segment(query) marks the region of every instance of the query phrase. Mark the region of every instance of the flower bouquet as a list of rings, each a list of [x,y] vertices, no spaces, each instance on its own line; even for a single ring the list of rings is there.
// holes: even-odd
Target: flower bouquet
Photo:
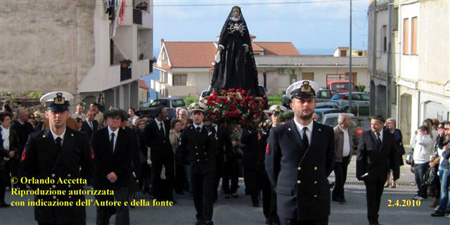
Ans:
[[[254,96],[255,95],[248,91],[240,89],[227,89],[229,90],[214,91],[202,102],[208,107],[205,113],[206,119],[217,124],[240,124],[242,127],[250,129],[255,129],[260,121],[264,120],[264,108],[266,104],[263,98]]]

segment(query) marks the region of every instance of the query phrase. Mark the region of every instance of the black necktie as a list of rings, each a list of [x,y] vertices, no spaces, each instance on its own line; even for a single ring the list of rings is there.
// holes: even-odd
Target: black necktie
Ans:
[[[160,122],[160,129],[159,129],[162,136],[163,137],[165,137],[165,134],[163,126],[163,122]]]
[[[62,143],[61,145],[62,141],[62,138],[60,137],[58,137],[55,139],[56,143],[57,149],[59,152],[62,148]]]
[[[309,142],[308,138],[306,134],[306,132],[308,129],[309,128],[305,127],[301,130],[303,130],[302,140],[305,147],[306,148],[310,147],[309,146]]]
[[[380,133],[381,132],[376,132],[377,137],[377,141],[378,147],[380,147],[382,142],[381,140]]]
[[[200,133],[201,129],[202,128],[198,127],[196,129],[197,133]]]
[[[111,136],[109,144],[112,151],[114,152],[114,143],[115,133],[111,133]]]

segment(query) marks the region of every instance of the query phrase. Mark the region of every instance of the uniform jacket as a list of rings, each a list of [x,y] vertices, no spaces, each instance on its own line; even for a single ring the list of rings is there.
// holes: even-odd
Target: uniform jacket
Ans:
[[[258,151],[257,153],[258,137],[258,132],[256,131],[251,131],[247,129],[243,129],[241,140],[242,144],[246,146],[242,148],[244,153],[243,160],[242,158],[242,163],[243,167],[247,169],[255,170],[257,169]]]
[[[122,187],[128,187],[131,176],[133,155],[137,148],[137,142],[136,138],[131,136],[132,134],[121,128],[118,128],[119,132],[116,138],[117,138],[114,152],[109,145],[110,138],[108,130],[108,127],[103,128],[94,132],[91,141],[92,147],[95,154],[95,163],[96,169],[93,182],[93,186],[98,189],[103,189],[107,188],[112,189],[116,189]],[[112,172],[114,172],[118,178],[116,182],[112,183],[107,179],[107,175]]]
[[[37,132],[31,134],[27,142],[21,158],[20,167],[20,175],[29,178],[44,179],[49,178],[54,180],[56,184],[44,184],[30,185],[31,188],[35,189],[47,190],[51,189],[56,190],[66,190],[67,194],[71,190],[78,190],[83,188],[83,184],[57,184],[58,179],[72,179],[83,178],[87,181],[91,179],[93,174],[93,154],[89,146],[89,142],[85,134],[68,128],[66,130],[61,151],[58,151],[55,141],[48,128],[44,130]],[[63,224],[86,219],[85,207],[78,207],[74,205],[71,207],[67,206],[57,207],[35,207],[35,219],[40,222],[58,224]],[[84,195],[71,195],[70,194],[53,196],[49,195],[35,196],[36,201],[40,199],[44,201],[70,201],[75,202],[81,199],[83,201]]]
[[[356,165],[356,175],[359,180],[364,179],[364,181],[373,182],[377,181],[378,178],[383,184],[386,180],[386,175],[389,170],[389,166],[390,160],[393,167],[393,176],[395,180],[399,178],[399,156],[398,149],[393,135],[387,130],[383,128],[383,138],[381,146],[378,149],[377,144],[377,138],[372,130],[364,131],[361,136],[359,141],[357,158]],[[366,173],[368,173],[367,177],[363,178],[361,177]]]
[[[339,125],[338,125],[333,128],[335,137],[335,146],[334,144],[335,150],[335,161],[338,162],[342,162],[343,154],[344,134],[344,133],[339,127]],[[353,135],[349,128],[348,130],[350,146],[350,153],[349,157],[350,157],[348,162],[350,162],[353,155],[354,150]]]
[[[83,121],[81,130],[85,132],[87,135],[88,133],[88,137],[91,138],[93,132],[97,130],[98,130],[99,125],[98,121],[94,120],[92,122],[93,126],[93,130],[89,125],[87,120],[85,121]]]
[[[327,217],[330,213],[330,192],[327,178],[333,169],[334,163],[334,133],[331,127],[314,122],[313,123],[311,142],[307,150],[304,146],[294,121],[293,120],[283,125],[274,127],[270,131],[266,153],[265,165],[267,174],[277,194],[277,205],[280,218],[287,218],[301,220],[312,220]],[[304,155],[303,162],[300,161]]]
[[[156,123],[154,119],[149,119],[149,121],[145,128],[144,133],[144,139],[145,143],[151,150],[151,160],[153,161],[170,160],[174,160],[174,155],[170,141],[169,136],[170,128],[169,121],[165,120],[163,122],[165,131],[165,135],[163,138],[160,132],[160,126]]]
[[[217,170],[216,169],[216,159],[218,142],[218,138],[216,133],[214,129],[208,129],[204,125],[199,134],[196,130],[193,125],[188,127],[187,127],[181,135],[180,152],[181,157],[188,161],[192,168],[191,170],[195,173],[205,173]]]

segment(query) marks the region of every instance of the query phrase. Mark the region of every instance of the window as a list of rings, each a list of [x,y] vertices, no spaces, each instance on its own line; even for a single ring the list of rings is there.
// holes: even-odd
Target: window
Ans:
[[[314,81],[314,73],[310,72],[304,72],[303,71],[302,76],[304,80],[309,80]]]
[[[411,36],[411,45],[412,49],[411,50],[411,54],[416,55],[418,54],[417,49],[417,17],[413,17],[411,23],[412,21],[411,28],[412,29]]]
[[[173,86],[186,86],[187,84],[187,75],[173,75]]]
[[[406,17],[403,21],[403,54],[406,55],[410,54],[409,47],[409,19],[407,18]]]
[[[385,25],[382,26],[382,31],[381,36],[382,34],[382,40],[383,52],[386,53],[387,51],[387,26]]]

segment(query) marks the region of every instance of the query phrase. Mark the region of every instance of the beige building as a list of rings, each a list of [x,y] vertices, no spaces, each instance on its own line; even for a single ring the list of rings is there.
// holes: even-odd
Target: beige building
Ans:
[[[292,43],[288,42],[261,42],[256,41],[252,42],[255,59],[258,71],[258,78],[259,84],[265,87],[269,94],[281,94],[289,85],[298,80],[305,79],[316,80],[322,87],[326,87],[327,77],[336,76],[340,76],[343,80],[348,76],[349,58],[347,57],[348,51],[342,51],[342,55],[335,56],[331,55],[301,55]],[[158,57],[156,69],[160,70],[160,79],[151,81],[151,87],[161,94],[161,96],[199,96],[202,91],[209,88],[217,45],[216,42],[174,42],[161,40],[161,49]],[[366,91],[369,91],[368,85],[369,79],[367,71],[367,56],[354,57],[353,68],[354,80],[356,84],[362,84],[366,85]],[[352,55],[367,54],[363,51],[354,51]]]
[[[0,86],[0,91],[7,92],[34,91],[44,93],[51,91],[60,90],[68,91],[76,96],[76,101],[84,101],[88,103],[95,101],[102,103],[107,107],[111,106],[125,108],[132,106],[137,108],[140,102],[148,99],[139,99],[139,77],[150,74],[152,54],[153,18],[152,0],[146,0],[127,1],[122,5],[124,13],[118,15],[116,20],[110,20],[105,1],[101,0],[80,0],[70,1],[50,0],[44,1],[22,0],[20,1],[3,1],[0,10],[0,25],[2,29],[0,51],[0,60],[2,79]]]
[[[372,110],[371,113],[383,113],[397,118],[399,127],[404,134],[404,139],[409,141],[410,134],[427,118],[436,118],[441,121],[450,119],[450,28],[450,1],[391,0],[391,8],[388,0],[382,1],[371,1],[369,12],[369,72],[371,76],[371,86],[377,89],[376,94],[372,94],[373,109],[385,109],[381,111]],[[390,103],[386,104],[383,97],[387,96],[388,88]],[[391,85],[387,85],[388,78],[387,74],[390,74]]]

